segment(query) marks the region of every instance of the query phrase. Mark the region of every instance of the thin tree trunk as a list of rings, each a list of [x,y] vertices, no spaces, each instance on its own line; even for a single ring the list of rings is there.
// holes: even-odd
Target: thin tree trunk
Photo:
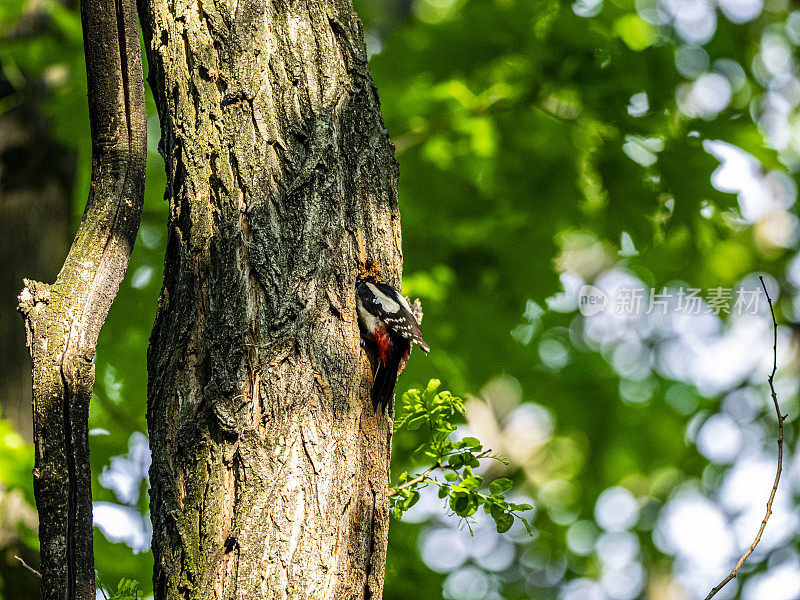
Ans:
[[[141,0],[140,7],[150,66],[150,77],[162,123],[162,149],[168,172],[169,232],[164,284],[149,353],[149,427],[153,459],[151,471],[155,599],[272,598],[310,599],[381,598],[388,527],[387,489],[392,417],[370,402],[371,364],[360,348],[355,308],[355,283],[360,261],[372,261],[386,280],[398,286],[402,259],[396,195],[397,169],[367,65],[361,27],[349,0],[299,1],[274,0]]]
[[[35,459],[34,488],[40,519],[42,598],[49,600],[93,600],[95,596],[92,539],[91,481],[88,450],[88,410],[94,378],[93,358],[98,335],[125,272],[139,225],[143,199],[146,152],[145,113],[140,51],[135,8],[126,0],[84,0],[81,7],[87,68],[89,103],[93,145],[91,188],[84,217],[60,274],[52,285],[26,280],[19,307],[25,318],[28,346],[32,358]]]

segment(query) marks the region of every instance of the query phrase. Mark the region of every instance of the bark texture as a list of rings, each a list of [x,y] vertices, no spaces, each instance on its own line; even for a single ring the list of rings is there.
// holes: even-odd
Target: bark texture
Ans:
[[[93,145],[91,187],[84,217],[60,273],[52,285],[26,280],[18,305],[26,320],[27,341],[33,364],[33,398],[35,457],[34,488],[40,519],[42,598],[49,600],[94,600],[91,485],[88,449],[88,410],[94,378],[93,359],[97,337],[126,269],[139,224],[143,200],[146,153],[146,121],[140,52],[135,7],[129,0],[83,0],[82,13],[88,80],[88,92]]]
[[[264,598],[319,599],[380,598],[382,591],[388,523],[387,489],[392,417],[370,403],[370,361],[360,348],[355,306],[355,280],[364,260],[395,286],[400,282],[401,252],[396,192],[397,168],[367,65],[361,27],[349,0],[140,0],[153,89],[162,122],[162,150],[168,171],[169,233],[164,282],[150,348],[148,418],[153,460],[151,471],[155,598]]]

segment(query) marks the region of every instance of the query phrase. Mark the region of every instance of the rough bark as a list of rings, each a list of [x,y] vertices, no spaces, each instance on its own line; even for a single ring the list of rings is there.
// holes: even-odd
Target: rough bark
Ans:
[[[98,335],[126,269],[139,224],[143,199],[146,152],[146,122],[140,52],[135,7],[126,0],[84,0],[81,7],[88,78],[88,92],[93,146],[91,186],[84,217],[60,273],[52,285],[26,280],[19,307],[25,318],[27,341],[33,364],[33,398],[35,457],[34,488],[40,519],[42,599],[94,599],[91,486],[88,449],[88,410],[94,378],[93,358]]]
[[[150,348],[148,420],[153,459],[151,474],[155,598],[261,598],[324,599],[381,597],[388,526],[387,490],[392,416],[370,402],[371,364],[360,347],[355,308],[355,283],[358,270],[371,261],[387,282],[399,285],[401,264],[400,233],[396,194],[397,168],[367,65],[361,27],[349,0],[299,1],[274,0],[141,0],[140,8],[154,91],[162,125],[162,150],[168,173],[169,233],[164,282]]]

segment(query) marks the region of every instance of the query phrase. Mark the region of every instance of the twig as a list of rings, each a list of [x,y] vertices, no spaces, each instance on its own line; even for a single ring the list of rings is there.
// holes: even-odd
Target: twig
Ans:
[[[462,454],[464,453],[450,453],[443,456],[433,465],[421,474],[401,485],[389,490],[388,497],[395,495],[398,491],[407,488],[424,481],[431,472],[438,468],[443,468],[446,466],[440,461],[444,458],[453,454]],[[480,460],[487,457],[491,453],[491,449],[486,449],[474,457]],[[489,458],[496,458],[496,456],[492,456]]]
[[[425,471],[421,474],[416,477],[397,487],[391,489],[388,493],[388,498],[396,494],[401,490],[410,487],[419,483],[423,482],[429,474],[433,471],[438,468],[444,468],[441,462],[437,461],[437,463],[432,466]]]
[[[41,573],[35,569],[31,567],[20,557],[16,555],[13,557],[20,562],[22,567],[23,567],[40,578],[41,578]]]
[[[748,549],[740,558],[731,572],[706,596],[705,600],[709,600],[714,596],[729,582],[736,577],[743,564],[753,552],[760,541],[768,520],[772,512],[773,501],[777,491],[782,470],[783,446],[783,423],[788,415],[782,415],[774,387],[774,378],[777,367],[777,324],[772,301],[767,290],[762,275],[760,280],[769,305],[773,324],[773,367],[768,379],[771,395],[776,412],[778,424],[778,436],[777,440],[778,448],[777,469],[774,483],[766,507],[766,513],[754,540]]]

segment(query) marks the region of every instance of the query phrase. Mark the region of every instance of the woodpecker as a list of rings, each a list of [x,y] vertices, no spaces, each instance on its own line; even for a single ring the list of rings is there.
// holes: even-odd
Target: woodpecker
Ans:
[[[357,310],[363,339],[377,348],[379,361],[373,380],[372,397],[374,402],[386,405],[393,396],[397,378],[402,371],[409,356],[412,343],[416,343],[427,354],[430,349],[423,339],[419,325],[407,301],[399,292],[389,285],[373,281],[363,281],[357,285]]]

